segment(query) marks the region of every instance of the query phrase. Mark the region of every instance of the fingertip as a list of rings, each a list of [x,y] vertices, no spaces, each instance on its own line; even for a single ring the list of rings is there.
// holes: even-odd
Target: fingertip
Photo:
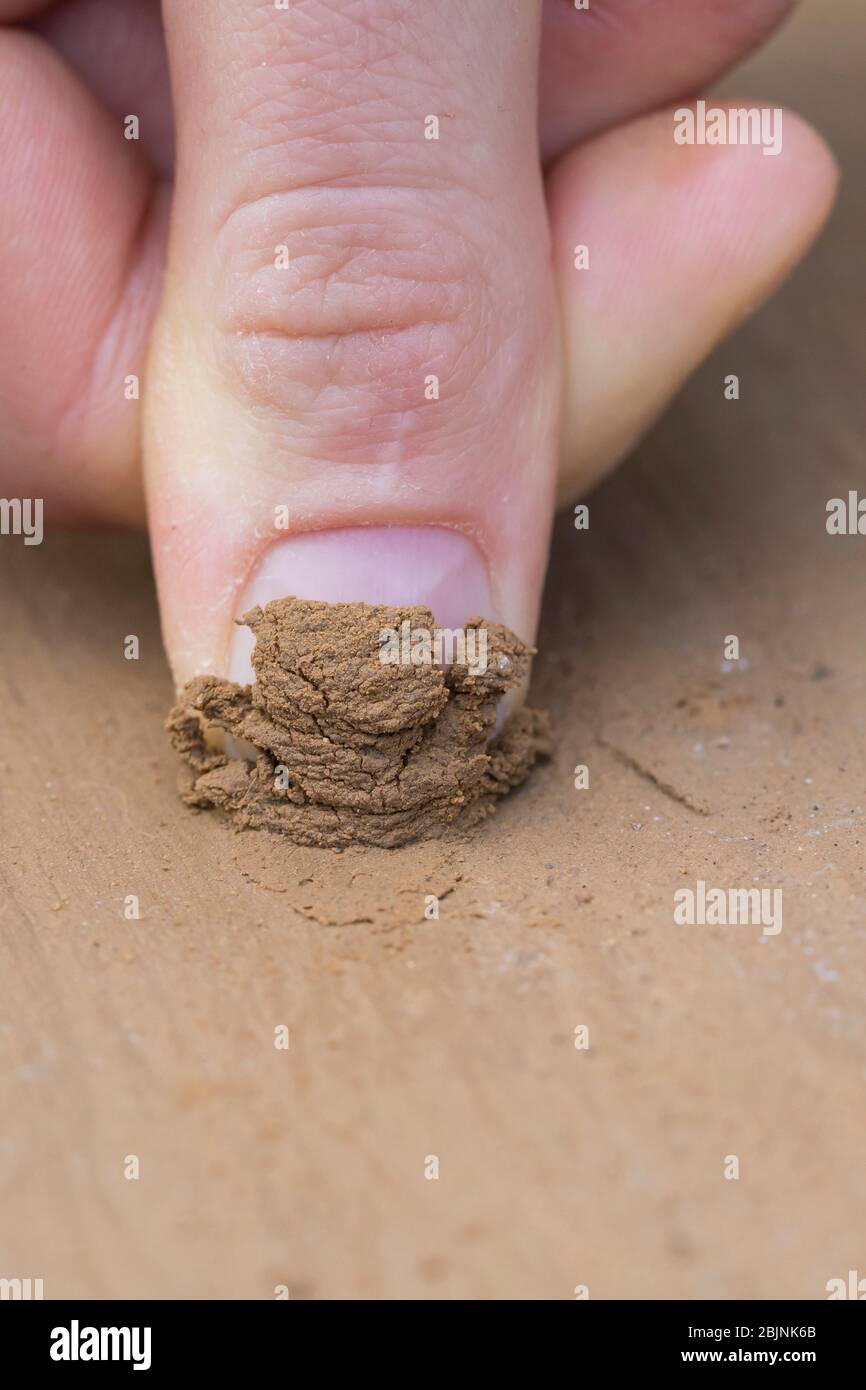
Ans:
[[[834,153],[825,139],[809,121],[787,108],[782,108],[785,131],[785,139],[781,153],[782,169],[795,177],[791,193],[799,199],[799,205],[809,214],[816,227],[820,227],[832,208],[840,181],[840,168]]]
[[[594,483],[629,449],[710,350],[780,285],[814,241],[832,207],[838,180],[837,163],[824,140],[805,119],[781,108],[714,99],[712,109],[760,116],[752,128],[729,121],[729,133],[750,128],[762,137],[752,142],[710,143],[697,135],[701,104],[693,103],[646,117],[572,152],[557,165],[547,185],[564,325],[568,383],[564,414],[561,486],[569,495]],[[573,256],[578,244],[586,249],[582,269]],[[687,140],[675,139],[678,119]],[[690,129],[684,113],[691,113],[695,123]]]
[[[709,268],[733,271],[739,281],[765,278],[772,283],[801,256],[828,217],[840,178],[837,163],[826,142],[807,121],[787,109],[720,99],[712,106],[726,110],[770,110],[778,118],[779,144],[777,151],[759,143],[677,143],[674,137],[676,118],[695,104],[653,114],[568,153],[553,169],[546,184],[562,290],[567,300],[591,300],[603,295],[617,302],[628,298],[637,305],[651,293],[653,279],[668,294],[690,303],[696,274],[703,280]],[[582,277],[572,273],[572,241],[593,242],[599,274]]]
[[[704,274],[711,265],[729,281],[729,326],[734,326],[740,318],[775,292],[803,257],[825,223],[835,199],[840,171],[830,148],[810,123],[790,110],[759,105],[760,110],[772,110],[779,123],[779,151],[748,143],[690,148],[701,239],[694,242],[698,272]],[[732,111],[756,107],[754,102],[721,99],[713,104]],[[710,153],[711,159],[700,161],[703,153]]]

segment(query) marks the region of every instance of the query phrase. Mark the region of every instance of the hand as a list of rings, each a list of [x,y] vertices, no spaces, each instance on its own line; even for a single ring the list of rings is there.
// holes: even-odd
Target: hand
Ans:
[[[828,151],[808,127],[786,113],[782,154],[767,159],[759,146],[677,146],[672,109],[762,39],[790,8],[786,0],[592,0],[589,12],[555,0],[288,0],[165,0],[164,21],[150,0],[73,0],[48,10],[36,0],[0,0],[0,20],[31,25],[0,30],[0,228],[3,250],[0,302],[0,484],[6,496],[44,496],[46,524],[141,523],[140,412],[143,406],[148,511],[167,645],[178,683],[199,671],[245,676],[248,650],[232,621],[253,603],[284,595],[431,605],[443,626],[480,613],[533,638],[555,490],[582,491],[620,458],[711,347],[779,282],[816,234],[832,201],[836,173]],[[589,247],[589,269],[574,268],[577,244]],[[130,114],[138,117],[139,140],[125,139]],[[175,105],[172,131],[165,48]]]

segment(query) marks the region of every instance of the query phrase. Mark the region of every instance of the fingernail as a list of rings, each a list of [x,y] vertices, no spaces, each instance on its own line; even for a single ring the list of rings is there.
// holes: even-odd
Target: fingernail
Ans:
[[[239,597],[234,616],[240,618],[253,607],[285,596],[332,602],[360,602],[393,606],[424,605],[430,609],[438,627],[457,629],[475,615],[495,620],[489,577],[483,558],[474,543],[457,531],[441,527],[395,526],[347,528],[303,534],[274,544],[264,556]],[[247,627],[235,627],[228,659],[228,678],[242,685],[253,680],[251,657],[255,639]]]

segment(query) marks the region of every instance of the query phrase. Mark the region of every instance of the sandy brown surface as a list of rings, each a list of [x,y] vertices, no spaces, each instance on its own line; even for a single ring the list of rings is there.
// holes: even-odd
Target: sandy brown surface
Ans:
[[[840,153],[847,178],[830,231],[792,283],[702,370],[650,441],[592,500],[589,533],[558,524],[532,699],[552,711],[560,751],[447,866],[423,851],[303,858],[265,867],[255,837],[180,805],[162,721],[171,700],[145,543],[127,538],[48,538],[40,549],[3,541],[2,896],[0,924],[0,1276],[44,1277],[46,1297],[269,1297],[283,1283],[295,1298],[570,1298],[579,1283],[594,1297],[823,1297],[827,1279],[866,1269],[863,1090],[866,1085],[866,759],[864,753],[866,538],[826,536],[826,499],[866,485],[862,250],[866,229],[860,110],[866,27],[855,6],[811,1],[782,37],[726,89],[791,103],[813,118]],[[712,885],[783,889],[784,930],[674,925],[673,892],[702,878]],[[722,670],[725,635],[739,635],[741,666]],[[725,402],[721,384],[728,371],[741,375],[742,400]],[[443,893],[439,921],[422,917],[427,893]],[[123,660],[123,637],[140,635],[141,660]],[[141,920],[123,919],[127,894],[140,897]],[[574,790],[575,765],[590,767],[590,789]],[[725,1156],[739,1156],[740,1180],[724,1179]],[[139,1156],[140,1180],[124,1179],[124,1158]],[[289,1050],[274,1049],[277,1026],[290,1028]],[[574,1049],[577,1026],[589,1027],[589,1050]],[[439,1180],[424,1178],[428,1155],[439,1157]]]

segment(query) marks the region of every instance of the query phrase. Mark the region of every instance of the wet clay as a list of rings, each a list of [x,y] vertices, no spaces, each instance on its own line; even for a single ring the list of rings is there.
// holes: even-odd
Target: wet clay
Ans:
[[[241,686],[214,676],[198,676],[186,685],[166,724],[174,745],[187,765],[183,794],[188,804],[224,810],[240,827],[267,828],[306,846],[342,848],[355,844],[392,848],[454,828],[467,829],[493,812],[499,798],[525,780],[537,758],[552,751],[547,715],[521,706],[496,733],[497,711],[503,696],[527,680],[534,652],[503,626],[475,617],[466,626],[466,654],[485,650],[484,663],[382,662],[384,632],[434,632],[433,614],[424,607],[399,608],[303,601],[288,597],[252,610],[242,619],[255,635],[253,686]],[[251,745],[247,756],[233,756],[232,745],[219,746],[216,730]]]

